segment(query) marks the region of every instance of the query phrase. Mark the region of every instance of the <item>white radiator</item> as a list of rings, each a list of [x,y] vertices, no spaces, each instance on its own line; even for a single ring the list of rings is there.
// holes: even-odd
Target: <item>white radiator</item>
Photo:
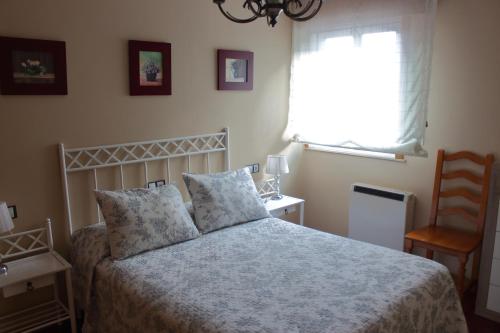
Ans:
[[[349,238],[367,242],[398,250],[404,250],[404,236],[406,232],[410,231],[413,225],[413,219],[415,199],[413,194],[408,192],[359,183],[354,183],[351,189],[349,215]]]

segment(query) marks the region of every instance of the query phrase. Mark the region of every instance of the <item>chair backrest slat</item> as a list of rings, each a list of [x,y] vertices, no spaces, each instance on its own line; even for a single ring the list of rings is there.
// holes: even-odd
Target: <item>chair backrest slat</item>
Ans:
[[[468,200],[473,203],[478,204],[480,204],[482,199],[480,195],[477,195],[472,192],[466,188],[464,187],[459,187],[461,188],[456,188],[440,192],[440,197],[446,198],[457,197],[461,197]]]
[[[461,178],[466,179],[478,185],[482,185],[483,183],[483,177],[476,175],[473,173],[467,170],[456,170],[458,171],[454,171],[442,174],[442,179],[450,180],[454,179],[458,179]]]
[[[484,157],[468,151],[462,151],[450,154],[446,154],[444,150],[439,150],[437,160],[430,221],[430,225],[436,225],[438,216],[444,216],[457,215],[461,216],[466,220],[475,224],[477,232],[482,234],[486,216],[491,173],[494,158],[492,154],[489,154]],[[461,169],[448,172],[443,172],[444,164],[460,160],[467,160],[483,167],[482,175],[478,175],[468,170]],[[471,204],[478,207],[478,213],[474,213],[469,209],[465,207],[452,206],[444,208],[440,208],[440,198],[452,198],[454,197],[461,197],[471,202]],[[480,192],[476,193],[465,187],[448,188],[442,191],[442,184],[443,180],[456,180],[463,179],[480,186]]]
[[[460,215],[462,216],[469,221],[475,223],[477,223],[478,219],[478,217],[477,213],[472,212],[467,209],[468,208],[462,207],[449,207],[445,208],[439,209],[438,214],[441,216]]]
[[[461,151],[459,152],[447,154],[444,157],[444,161],[452,161],[464,159],[468,160],[480,165],[486,166],[486,158],[472,152],[466,151]]]

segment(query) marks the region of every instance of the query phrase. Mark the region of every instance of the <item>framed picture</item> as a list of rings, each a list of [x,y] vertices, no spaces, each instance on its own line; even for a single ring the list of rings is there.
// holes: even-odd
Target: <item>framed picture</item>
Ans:
[[[65,42],[44,40],[28,39],[4,37],[0,37],[0,93],[6,95],[67,95],[67,83],[66,60]]]
[[[129,57],[130,95],[172,95],[171,82],[171,43],[166,43],[129,40]]]
[[[245,51],[218,50],[218,90],[253,90],[253,53]]]

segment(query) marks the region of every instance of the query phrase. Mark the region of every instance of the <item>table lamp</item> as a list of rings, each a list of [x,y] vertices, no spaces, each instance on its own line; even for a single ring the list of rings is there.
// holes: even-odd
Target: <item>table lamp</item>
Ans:
[[[14,227],[14,225],[8,208],[5,202],[0,202],[0,234],[5,233],[11,231]],[[2,275],[6,275],[8,271],[8,269],[6,265],[2,263],[2,256],[0,253],[0,276]]]
[[[275,176],[277,187],[277,193],[270,198],[273,200],[279,200],[283,198],[280,191],[280,174],[289,174],[289,169],[286,156],[284,155],[268,155],[267,159],[266,172],[267,174],[271,174]]]

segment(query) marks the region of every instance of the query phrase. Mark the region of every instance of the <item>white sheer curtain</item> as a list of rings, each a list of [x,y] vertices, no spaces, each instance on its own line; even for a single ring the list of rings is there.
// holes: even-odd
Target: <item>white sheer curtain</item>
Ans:
[[[293,29],[293,55],[291,72],[289,128],[298,141],[318,144],[381,152],[400,153],[411,155],[426,155],[423,145],[426,121],[432,48],[433,29],[437,0],[328,0],[319,15],[310,21],[295,23]]]

